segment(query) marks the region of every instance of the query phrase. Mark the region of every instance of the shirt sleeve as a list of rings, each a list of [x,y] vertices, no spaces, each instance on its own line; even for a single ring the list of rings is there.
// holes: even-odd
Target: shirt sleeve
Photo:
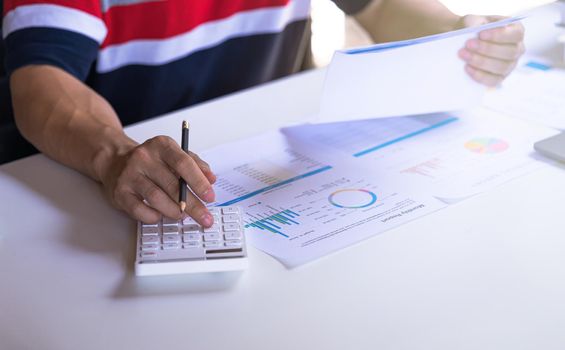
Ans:
[[[347,14],[349,15],[353,15],[359,12],[363,9],[365,8],[365,6],[369,4],[371,0],[332,0],[337,6]]]
[[[102,13],[99,0],[51,0],[47,1],[33,0],[4,0],[2,31],[5,48],[5,67],[8,74],[23,66],[35,64],[46,64],[58,67],[84,81],[87,77],[92,65],[97,57],[99,48],[107,33],[106,27],[102,19]]]

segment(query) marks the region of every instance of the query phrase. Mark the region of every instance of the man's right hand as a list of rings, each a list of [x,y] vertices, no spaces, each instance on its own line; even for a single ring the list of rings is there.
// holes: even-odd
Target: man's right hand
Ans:
[[[185,214],[181,212],[178,200],[179,186],[179,177],[183,177],[191,191],[187,191],[187,201],[186,213],[203,226],[208,227],[213,224],[213,217],[201,201],[212,202],[216,199],[212,186],[216,179],[208,164],[202,160],[194,153],[185,153],[174,140],[166,136],[158,136],[138,145],[132,145],[127,151],[112,155],[103,162],[103,167],[100,177],[106,193],[114,206],[128,213],[132,217],[145,223],[157,223],[162,215],[175,219],[180,219]]]
[[[194,153],[186,154],[170,137],[158,136],[139,145],[125,134],[118,117],[113,109],[105,99],[69,73],[50,65],[32,65],[17,69],[11,76],[10,80],[16,124],[23,135],[46,155],[102,183],[112,203],[136,219],[148,223],[156,223],[163,215],[177,220],[187,214],[206,227],[212,225],[213,218],[200,200],[207,202],[215,201],[212,185],[216,179],[209,166]],[[189,186],[186,214],[181,213],[178,201],[179,181],[181,175]]]

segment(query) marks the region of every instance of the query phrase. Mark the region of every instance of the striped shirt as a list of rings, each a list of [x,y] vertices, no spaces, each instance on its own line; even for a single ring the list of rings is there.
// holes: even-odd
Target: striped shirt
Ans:
[[[23,66],[33,64],[47,64],[61,68],[84,82],[109,101],[124,124],[129,124],[284,76],[298,70],[297,58],[303,50],[305,30],[310,10],[310,0],[4,0],[2,33],[5,49],[5,67],[8,74]],[[333,0],[346,13],[358,13],[370,0]]]

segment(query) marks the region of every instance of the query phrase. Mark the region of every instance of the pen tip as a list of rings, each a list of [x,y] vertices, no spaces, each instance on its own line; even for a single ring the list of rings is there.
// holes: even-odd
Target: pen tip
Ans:
[[[189,123],[185,120],[184,122],[183,120],[182,127],[188,129],[189,127]]]
[[[184,202],[180,202],[180,206],[181,212],[184,212],[186,208],[186,203]]]

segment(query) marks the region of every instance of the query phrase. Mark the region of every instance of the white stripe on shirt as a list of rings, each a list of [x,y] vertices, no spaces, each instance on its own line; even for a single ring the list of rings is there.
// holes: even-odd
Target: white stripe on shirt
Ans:
[[[201,50],[215,46],[229,39],[251,35],[277,33],[282,31],[289,23],[308,18],[310,11],[310,0],[294,0],[283,6],[251,10],[237,13],[227,18],[204,23],[190,31],[167,39],[145,40],[135,40],[121,44],[111,45],[102,49],[99,53],[97,68],[97,73],[106,73],[128,65],[163,65],[179,59]]]
[[[99,18],[82,11],[58,5],[41,4],[19,6],[9,12],[4,16],[2,30],[4,39],[10,34],[16,31],[28,28],[34,28],[43,27],[67,30],[84,35],[94,40],[100,44],[102,43],[107,34],[107,29],[103,21]]]

